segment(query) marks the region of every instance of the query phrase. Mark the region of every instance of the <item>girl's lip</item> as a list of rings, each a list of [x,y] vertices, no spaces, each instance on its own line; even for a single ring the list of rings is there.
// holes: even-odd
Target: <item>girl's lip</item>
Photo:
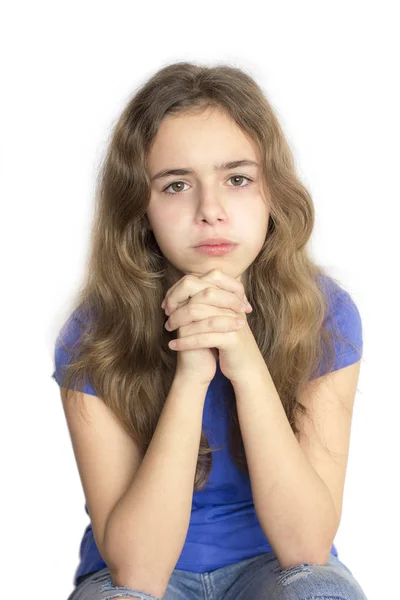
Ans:
[[[228,239],[222,238],[208,238],[210,239],[206,239],[199,244],[194,247],[198,247],[201,246],[218,245],[227,244],[231,245],[235,245],[235,243]]]
[[[237,245],[235,244],[229,244],[223,243],[225,244],[211,245],[207,245],[207,244],[195,247],[197,251],[207,254],[211,256],[218,256],[226,254],[234,250]]]

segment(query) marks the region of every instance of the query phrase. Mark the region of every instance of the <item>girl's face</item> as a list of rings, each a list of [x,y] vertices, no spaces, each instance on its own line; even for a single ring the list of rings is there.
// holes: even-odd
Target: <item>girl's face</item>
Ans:
[[[148,156],[147,167],[151,182],[151,196],[147,211],[147,216],[160,250],[169,262],[183,275],[191,273],[201,275],[216,267],[234,278],[241,276],[242,284],[246,284],[246,272],[259,253],[265,240],[269,216],[268,202],[263,194],[258,165],[244,165],[218,171],[213,166],[245,159],[259,164],[256,147],[229,116],[217,109],[208,109],[200,115],[189,114],[164,117]],[[194,249],[204,240],[211,237],[227,238],[237,244],[232,252],[219,256],[211,256]],[[159,171],[191,169],[192,173],[181,173],[156,177]]]

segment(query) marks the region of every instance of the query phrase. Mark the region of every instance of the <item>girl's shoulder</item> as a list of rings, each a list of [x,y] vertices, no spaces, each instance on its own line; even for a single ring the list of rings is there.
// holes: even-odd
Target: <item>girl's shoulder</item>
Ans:
[[[54,353],[54,357],[55,369],[52,376],[61,387],[63,384],[63,377],[68,366],[71,361],[73,351],[78,347],[83,332],[87,324],[87,320],[83,315],[82,311],[78,308],[73,311],[66,320],[59,333],[55,344]],[[89,394],[97,395],[90,382],[86,379],[85,385],[78,388],[79,390]]]
[[[327,310],[324,322],[324,328],[333,332],[334,336],[333,340],[335,348],[335,365],[334,370],[342,368],[360,360],[363,354],[363,331],[361,314],[356,303],[350,293],[333,278],[325,275],[321,278],[326,297],[327,305]],[[338,339],[334,334],[338,334],[343,339]]]

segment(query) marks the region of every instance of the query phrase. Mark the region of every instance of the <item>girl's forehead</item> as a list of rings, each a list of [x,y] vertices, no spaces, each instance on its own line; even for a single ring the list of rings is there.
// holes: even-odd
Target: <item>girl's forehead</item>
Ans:
[[[259,163],[259,154],[257,144],[236,125],[234,127],[230,124],[219,127],[217,123],[208,123],[206,127],[201,123],[185,122],[159,128],[147,157],[147,166],[153,176],[161,169],[180,169],[197,170],[197,168],[213,168],[231,162],[242,160],[252,161],[256,167]]]

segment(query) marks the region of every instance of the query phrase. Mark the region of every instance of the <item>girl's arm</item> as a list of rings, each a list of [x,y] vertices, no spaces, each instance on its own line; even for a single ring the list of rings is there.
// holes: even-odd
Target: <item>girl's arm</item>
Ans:
[[[340,523],[340,512],[349,445],[351,418],[359,371],[359,362],[321,377],[312,384],[315,388],[312,394],[303,394],[298,400],[309,407],[317,428],[307,427],[307,435],[297,438],[291,428],[277,391],[265,362],[245,380],[235,382],[234,387],[239,421],[248,465],[255,508],[261,526],[278,559],[281,569],[304,563],[327,564],[332,544]],[[327,441],[327,449],[333,453],[333,458],[327,455],[320,439]],[[300,431],[304,432],[304,421],[300,422]],[[344,398],[345,406],[340,405]]]
[[[176,374],[150,444],[130,486],[111,512],[106,525],[103,543],[104,554],[115,585],[144,590],[158,597],[162,597],[181,553],[187,534],[191,512],[194,482],[201,435],[203,411],[208,385],[198,384]]]

